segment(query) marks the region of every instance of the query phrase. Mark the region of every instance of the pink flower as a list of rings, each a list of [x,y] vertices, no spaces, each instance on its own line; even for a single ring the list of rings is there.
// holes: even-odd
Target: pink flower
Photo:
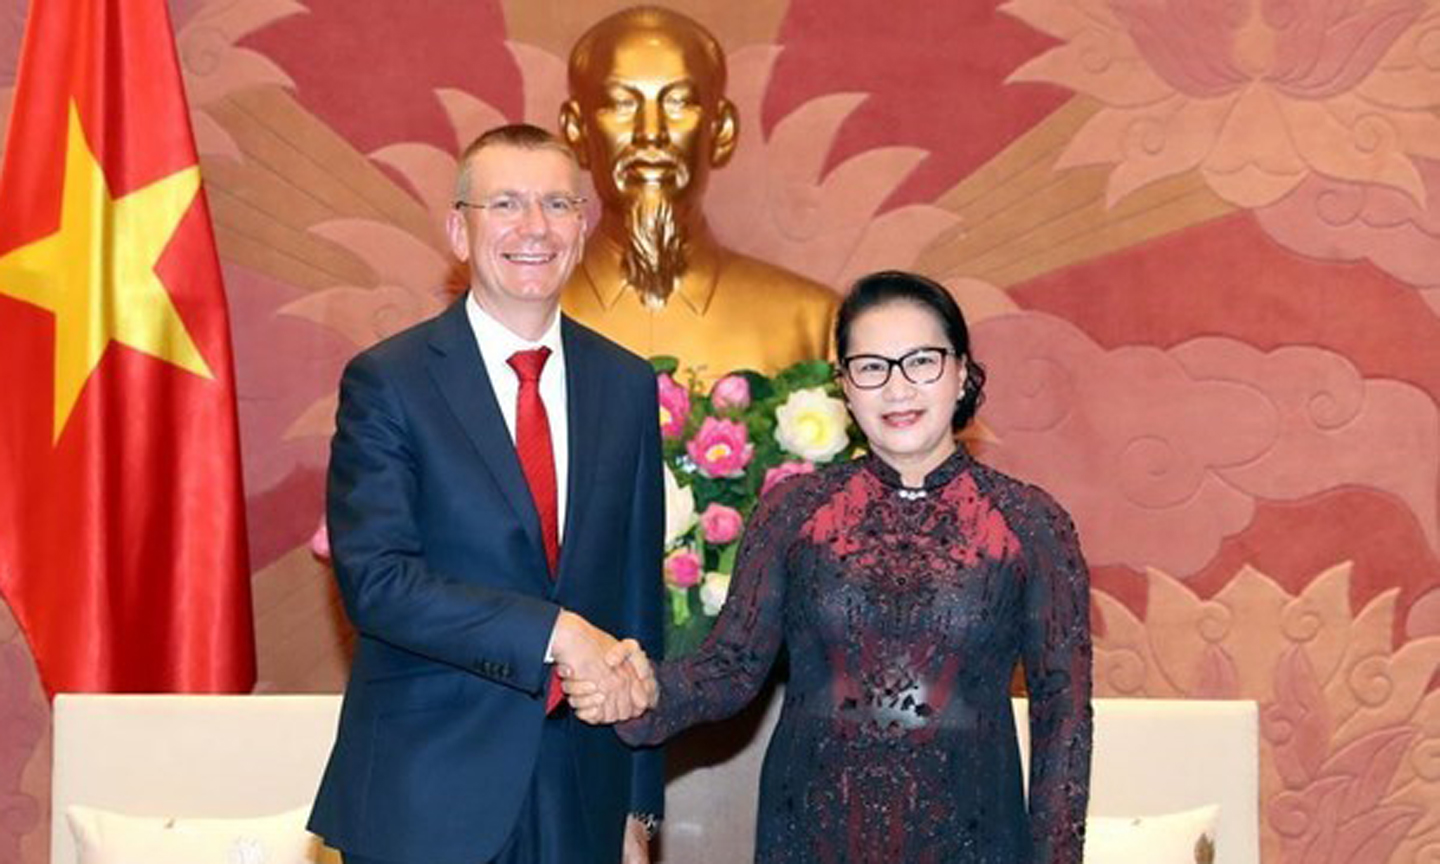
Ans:
[[[712,478],[741,476],[753,455],[754,445],[749,442],[747,428],[739,422],[711,417],[707,417],[695,435],[687,444],[687,452],[702,474]]]
[[[792,476],[813,473],[816,465],[807,461],[788,461],[767,470],[762,482],[761,495],[765,495],[774,486]]]
[[[749,382],[743,375],[727,375],[716,382],[710,393],[710,400],[713,407],[718,411],[743,410],[751,404],[751,396]]]
[[[665,559],[663,567],[665,581],[676,588],[687,589],[699,583],[702,575],[702,570],[700,557],[693,549],[683,548],[672,553]]]
[[[732,542],[738,537],[743,526],[743,519],[740,513],[732,507],[712,502],[700,516],[700,522],[703,532],[704,538],[707,543],[718,545]]]
[[[660,421],[662,436],[667,439],[678,439],[682,435],[690,413],[690,396],[688,390],[676,382],[669,373],[662,373],[657,377],[658,395],[660,410]]]

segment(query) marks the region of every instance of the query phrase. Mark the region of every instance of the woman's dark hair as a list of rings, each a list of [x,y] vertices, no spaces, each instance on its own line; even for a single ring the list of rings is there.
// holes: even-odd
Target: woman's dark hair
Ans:
[[[967,324],[958,305],[950,293],[941,285],[923,276],[908,272],[891,270],[878,272],[861,277],[851,287],[838,310],[835,326],[835,339],[838,355],[842,363],[848,354],[850,329],[855,319],[868,310],[898,301],[917,305],[933,313],[942,325],[956,358],[964,358],[966,379],[952,419],[952,427],[956,432],[969,423],[983,401],[983,390],[986,377],[985,369],[972,357]]]

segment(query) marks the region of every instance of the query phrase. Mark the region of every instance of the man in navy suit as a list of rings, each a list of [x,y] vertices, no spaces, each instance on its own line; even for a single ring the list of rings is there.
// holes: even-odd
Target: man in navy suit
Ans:
[[[604,722],[627,719],[654,703],[654,681],[642,651],[660,653],[663,504],[656,387],[647,363],[559,314],[559,293],[581,252],[584,230],[578,167],[566,146],[536,126],[515,125],[489,131],[465,150],[448,232],[454,253],[470,268],[470,291],[444,313],[360,353],[344,371],[328,480],[327,513],[336,577],[358,640],[335,744],[309,824],[352,864],[641,864],[664,798],[660,753],[624,746],[609,726],[585,725],[557,701],[556,672],[604,683]]]

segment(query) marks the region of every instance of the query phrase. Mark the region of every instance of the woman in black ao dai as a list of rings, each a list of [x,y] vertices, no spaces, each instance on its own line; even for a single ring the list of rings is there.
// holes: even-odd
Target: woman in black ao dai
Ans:
[[[660,699],[652,712],[617,728],[629,743],[656,743],[693,724],[728,717],[754,698],[783,643],[788,653],[789,673],[781,715],[766,753],[761,783],[756,842],[756,861],[969,864],[1081,864],[1092,730],[1088,576],[1069,517],[1046,493],[982,465],[956,445],[953,432],[970,420],[979,401],[985,373],[970,357],[966,323],[948,291],[922,277],[889,271],[861,279],[844,301],[836,324],[846,402],[869,442],[868,456],[785,481],[759,503],[742,541],[729,598],[708,639],[693,655],[657,665]],[[1009,689],[1015,663],[1021,662],[1030,697],[1030,796],[1025,799]]]

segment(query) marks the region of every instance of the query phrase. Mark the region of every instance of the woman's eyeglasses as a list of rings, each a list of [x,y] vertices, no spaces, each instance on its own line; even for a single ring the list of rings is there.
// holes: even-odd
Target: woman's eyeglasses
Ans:
[[[857,354],[842,358],[841,365],[843,372],[854,387],[866,390],[883,388],[889,381],[894,368],[898,367],[906,380],[915,385],[924,385],[936,382],[944,372],[946,357],[954,352],[948,349],[936,347],[920,347],[907,352],[897,359],[873,354]]]

